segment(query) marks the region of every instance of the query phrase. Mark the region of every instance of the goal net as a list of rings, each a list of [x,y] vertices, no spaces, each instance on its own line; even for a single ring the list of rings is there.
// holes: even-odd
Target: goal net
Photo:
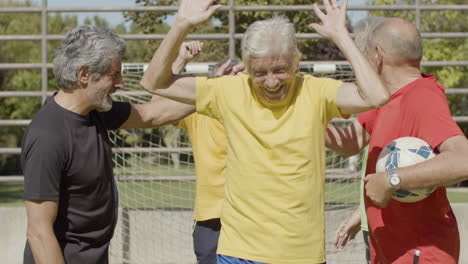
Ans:
[[[109,134],[115,146],[113,150],[114,174],[117,179],[120,199],[118,222],[110,249],[110,263],[158,263],[191,264],[196,263],[192,241],[193,211],[195,192],[195,176],[194,163],[188,136],[182,129],[172,126],[165,126],[159,128],[118,130]],[[326,196],[327,262],[332,263],[364,263],[364,249],[362,239],[357,237],[350,248],[338,251],[332,245],[335,231],[341,221],[352,213],[359,203],[359,178],[361,155],[345,158],[327,149]],[[141,89],[138,82],[146,68],[146,64],[123,64],[123,74],[125,88],[114,96],[116,100],[134,103],[143,103],[150,101],[151,95]],[[354,75],[348,65],[300,63],[300,72],[338,79],[349,82],[354,81]],[[186,66],[186,72],[207,74],[215,63],[192,63]],[[334,120],[337,125],[343,125],[350,121]]]

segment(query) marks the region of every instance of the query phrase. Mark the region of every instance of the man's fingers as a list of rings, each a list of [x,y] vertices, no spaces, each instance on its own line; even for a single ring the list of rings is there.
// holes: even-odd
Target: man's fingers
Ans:
[[[346,12],[348,3],[348,0],[344,0],[343,3],[343,5],[339,8],[343,10],[345,11],[343,12]]]
[[[214,13],[215,12],[223,6],[221,5],[217,4],[219,5],[214,5],[209,7],[208,10],[206,19],[207,19],[213,15]]]
[[[330,4],[329,0],[323,0],[323,3],[325,7],[325,9],[328,15],[331,11],[332,9],[332,8]]]
[[[232,75],[236,75],[240,73],[243,73],[246,69],[243,63],[240,63],[234,66],[232,71]]]
[[[319,19],[323,21],[324,17],[325,19],[325,14],[321,11],[316,3],[314,3],[313,6],[314,12]]]
[[[370,174],[369,173],[366,177],[365,175],[364,182],[368,182],[371,178],[372,175]]]
[[[313,24],[309,24],[308,26],[313,29],[318,33],[320,34],[321,31],[322,33],[323,26],[316,23],[311,23]]]
[[[231,61],[229,58],[225,63],[218,67],[215,72],[215,76],[222,76],[228,73],[227,72],[227,71],[230,66]]]
[[[205,9],[209,9],[209,7],[217,0],[206,0],[202,5],[203,8]]]
[[[337,246],[339,241],[341,236],[342,236],[342,232],[341,232],[343,228],[343,225],[339,225],[341,226],[336,230],[335,235],[334,244],[336,248]]]
[[[203,42],[199,41],[197,41],[195,42],[198,52],[201,52],[203,46]]]
[[[347,233],[345,233],[340,239],[339,244],[339,248],[344,248],[346,245],[349,237]]]
[[[337,0],[331,0],[331,7],[334,9],[338,8]]]

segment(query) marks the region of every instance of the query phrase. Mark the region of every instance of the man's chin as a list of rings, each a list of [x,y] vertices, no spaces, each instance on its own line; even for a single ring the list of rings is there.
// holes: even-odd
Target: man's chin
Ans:
[[[99,112],[106,112],[111,110],[112,108],[112,98],[109,99],[105,102],[102,103],[96,107],[96,110]]]
[[[264,103],[270,105],[279,105],[285,102],[287,97],[286,95],[281,95],[283,96],[273,97],[264,96],[261,98]]]

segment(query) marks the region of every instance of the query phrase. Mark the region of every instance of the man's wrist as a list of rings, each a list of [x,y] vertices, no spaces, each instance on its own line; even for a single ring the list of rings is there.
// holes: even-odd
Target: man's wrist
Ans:
[[[337,33],[336,33],[332,39],[332,41],[339,47],[345,47],[342,45],[345,45],[349,43],[350,41],[353,42],[353,40],[349,32],[345,29],[344,31]]]
[[[387,174],[387,181],[390,187],[393,191],[396,191],[400,189],[401,183],[401,178],[399,174],[395,171],[394,170],[392,171],[388,171]]]
[[[178,17],[177,16],[173,26],[179,29],[179,30],[188,32],[192,30],[195,26],[191,22],[184,18]]]

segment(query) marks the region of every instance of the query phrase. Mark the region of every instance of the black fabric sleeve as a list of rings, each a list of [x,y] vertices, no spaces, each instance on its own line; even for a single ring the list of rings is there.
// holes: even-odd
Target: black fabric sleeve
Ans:
[[[67,146],[63,144],[61,140],[57,137],[33,128],[27,131],[23,140],[21,156],[21,163],[24,176],[24,199],[29,200],[59,200],[61,182],[62,178],[62,174],[66,167],[66,153],[65,149]]]
[[[98,115],[100,120],[101,120],[102,124],[106,130],[114,130],[120,128],[125,121],[127,121],[130,115],[131,111],[131,105],[130,103],[122,102],[113,102],[112,107],[112,109],[106,112],[97,112]]]

